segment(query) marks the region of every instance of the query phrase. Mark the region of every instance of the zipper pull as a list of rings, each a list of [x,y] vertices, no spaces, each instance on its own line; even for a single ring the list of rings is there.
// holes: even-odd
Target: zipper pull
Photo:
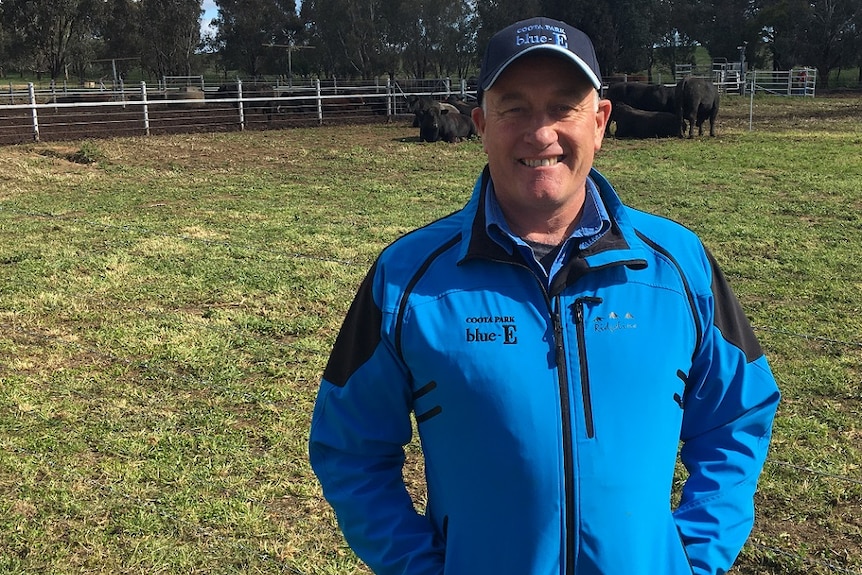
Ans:
[[[591,296],[578,297],[572,306],[574,309],[574,319],[575,323],[582,323],[584,319],[584,304],[598,304],[602,303],[603,299],[599,297]]]

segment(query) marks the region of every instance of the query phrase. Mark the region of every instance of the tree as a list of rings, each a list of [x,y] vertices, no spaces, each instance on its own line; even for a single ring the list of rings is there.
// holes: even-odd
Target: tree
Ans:
[[[854,52],[855,46],[855,30],[854,23],[860,12],[859,5],[848,0],[817,0],[808,4],[811,8],[808,33],[805,44],[805,56],[814,64],[818,71],[818,83],[824,87],[828,87],[830,72],[834,69],[857,60],[857,56]]]
[[[142,24],[141,19],[141,5],[137,0],[107,0],[106,13],[100,33],[103,43],[101,59],[112,59],[117,72],[120,76],[124,76],[130,70],[139,65],[143,44],[141,33]]]
[[[292,66],[281,64],[286,61],[285,55],[287,50],[293,50],[302,29],[301,23],[296,14],[296,0],[216,0],[219,14],[215,23],[218,29],[216,36],[220,56],[226,69],[235,68],[257,77],[269,70],[284,70]]]
[[[92,31],[102,12],[103,3],[98,0],[40,0],[36,2],[29,0],[3,0],[2,5],[3,20],[12,32],[10,41],[14,44],[9,50],[21,57],[30,53],[30,64],[38,71],[47,71],[52,79],[56,79],[65,74],[73,54],[85,53],[91,48],[83,44],[92,39]]]
[[[479,67],[477,52],[478,20],[469,0],[459,0],[453,7],[453,11],[448,24],[443,33],[442,42],[441,62],[445,72],[455,74],[461,78],[466,78],[471,71]]]
[[[862,3],[858,0],[765,0],[760,3],[757,18],[765,43],[772,55],[774,69],[789,69],[798,65],[815,66],[818,71],[818,84],[827,88],[829,74],[834,69],[843,65],[852,65],[859,62],[858,24],[862,18]]]
[[[788,69],[801,63],[805,56],[801,41],[806,32],[809,16],[809,4],[807,0],[764,0],[761,4],[757,13],[756,20],[762,35],[762,40],[772,58],[772,66],[774,70]]]
[[[737,59],[740,45],[757,42],[759,34],[755,16],[754,6],[751,0],[716,0],[709,2],[702,0],[681,0],[676,7],[681,19],[680,31],[704,46],[713,58]]]
[[[676,10],[676,2],[672,0],[656,0],[654,4],[653,23],[653,42],[650,52],[650,67],[648,71],[652,76],[652,67],[657,64],[665,64],[675,76],[677,64],[693,63],[696,43],[679,29],[679,20]]]
[[[142,54],[142,66],[159,78],[168,75],[191,75],[191,57],[200,43],[200,19],[203,11],[200,0],[140,0],[141,20],[141,36],[144,43]]]
[[[540,0],[476,0],[476,7],[477,43],[478,57],[482,55],[492,35],[503,28],[517,21],[524,19],[541,15],[542,11]]]
[[[370,78],[378,72],[389,70],[391,65],[386,51],[388,31],[382,17],[384,0],[303,0],[300,16],[308,25],[312,44],[318,47],[314,52],[319,65],[325,75],[334,74],[350,77]]]
[[[387,38],[392,39],[392,45],[397,50],[388,50],[387,55],[392,60],[402,57],[404,69],[421,79],[429,75],[445,75],[453,71],[466,72],[472,62],[475,49],[474,23],[470,4],[463,0],[401,0],[397,11],[386,10],[383,18]]]

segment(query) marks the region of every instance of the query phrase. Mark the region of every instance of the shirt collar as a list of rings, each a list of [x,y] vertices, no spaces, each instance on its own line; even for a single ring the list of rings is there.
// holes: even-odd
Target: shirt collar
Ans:
[[[567,244],[571,238],[578,238],[579,249],[585,249],[600,239],[610,229],[611,224],[609,215],[595,183],[588,177],[586,181],[586,191],[583,209],[577,226],[566,240]],[[494,190],[493,182],[489,178],[487,191],[485,198],[486,229],[489,236],[506,248],[511,249],[504,241],[502,237],[507,237],[518,245],[526,246],[525,242],[519,237],[514,234],[506,221]]]

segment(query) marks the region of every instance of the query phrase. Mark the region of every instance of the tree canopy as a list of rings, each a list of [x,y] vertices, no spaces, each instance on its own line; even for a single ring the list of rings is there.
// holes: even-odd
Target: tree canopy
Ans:
[[[121,73],[139,65],[147,76],[200,74],[202,52],[226,72],[255,77],[285,73],[370,79],[385,74],[420,78],[446,76],[468,77],[477,73],[480,55],[492,33],[518,19],[541,14],[569,22],[592,36],[604,74],[652,72],[658,65],[672,69],[675,63],[690,63],[696,47],[704,47],[712,57],[738,61],[742,53],[750,66],[784,69],[802,65],[817,67],[821,81],[833,70],[859,67],[862,62],[862,0],[533,0],[304,0],[298,13],[296,0],[217,0],[216,32],[209,39],[200,37],[201,0],[0,0],[0,73],[17,70],[48,74],[52,78],[84,76],[90,63],[106,59],[119,60]]]

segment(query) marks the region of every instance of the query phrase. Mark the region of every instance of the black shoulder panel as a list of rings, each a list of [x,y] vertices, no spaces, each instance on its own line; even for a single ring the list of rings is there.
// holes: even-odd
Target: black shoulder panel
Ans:
[[[376,261],[360,286],[342,325],[323,375],[324,379],[336,386],[343,387],[354,372],[370,358],[380,341],[381,336],[382,312],[374,301],[372,287],[377,265]]]
[[[714,323],[726,340],[743,351],[749,364],[763,355],[762,349],[746,316],[738,299],[730,287],[712,254],[707,251],[708,256],[712,270],[712,289],[714,300],[715,318]]]

